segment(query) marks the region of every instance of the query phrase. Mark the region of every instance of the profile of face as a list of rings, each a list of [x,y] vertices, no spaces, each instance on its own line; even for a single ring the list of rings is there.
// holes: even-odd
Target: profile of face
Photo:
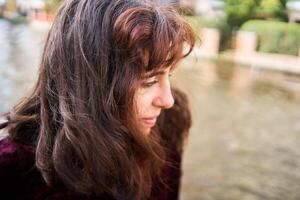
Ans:
[[[162,109],[167,109],[173,107],[174,101],[171,91],[170,81],[171,71],[171,67],[157,70],[156,71],[148,72],[144,77],[136,91],[135,96],[135,102],[137,122],[138,127],[142,133],[149,134],[151,130],[151,128],[155,126],[157,119],[160,114]]]

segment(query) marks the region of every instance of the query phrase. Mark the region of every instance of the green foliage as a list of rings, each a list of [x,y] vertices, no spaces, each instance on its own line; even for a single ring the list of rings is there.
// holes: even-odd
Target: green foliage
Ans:
[[[266,19],[267,18],[280,19],[284,21],[288,20],[287,19],[287,17],[285,13],[285,2],[281,0],[261,0],[259,4],[256,7],[254,11],[254,16],[255,14],[256,18]]]
[[[281,5],[285,8],[286,8],[286,3],[290,0],[280,0]]]
[[[295,55],[298,55],[298,53],[300,42],[300,25],[296,24],[282,22],[274,21],[252,20],[242,25],[241,30],[257,32],[256,33],[258,36],[258,51],[264,52],[275,53]]]
[[[227,21],[230,26],[234,27],[238,27],[246,21],[250,19],[251,19],[252,15],[254,9],[257,4],[256,0],[225,0],[225,9],[227,16]]]
[[[225,49],[228,44],[227,42],[230,40],[231,34],[231,29],[230,27],[225,20],[209,20],[201,18],[198,16],[187,16],[186,19],[191,25],[197,34],[198,33],[199,33],[202,28],[215,28],[219,30],[221,35],[221,42],[220,46],[221,50]]]
[[[287,0],[225,0],[225,12],[226,10],[228,24],[232,26],[233,27],[238,27],[248,20],[253,19],[276,19],[282,21],[287,21],[287,16],[285,12],[285,7]]]

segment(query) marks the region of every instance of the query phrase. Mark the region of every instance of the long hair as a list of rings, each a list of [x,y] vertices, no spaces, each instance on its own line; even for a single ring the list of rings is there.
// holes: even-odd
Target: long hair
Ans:
[[[153,177],[157,175],[163,163],[165,153],[160,141],[159,134],[154,133],[147,136],[139,132],[135,125],[134,116],[134,93],[139,85],[144,73],[164,67],[174,66],[178,61],[189,54],[195,42],[195,38],[191,28],[176,12],[169,8],[158,7],[146,1],[136,0],[66,0],[62,3],[46,41],[39,70],[39,78],[31,94],[25,98],[10,112],[6,114],[7,122],[3,123],[0,128],[7,128],[10,135],[15,141],[33,145],[36,149],[36,165],[48,185],[53,187],[59,180],[70,189],[79,193],[90,195],[99,195],[104,194],[129,196],[139,198],[146,197],[150,194]]]

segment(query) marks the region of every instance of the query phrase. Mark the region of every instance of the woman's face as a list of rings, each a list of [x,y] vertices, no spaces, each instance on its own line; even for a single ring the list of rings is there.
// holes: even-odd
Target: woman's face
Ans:
[[[147,73],[136,92],[135,97],[135,103],[137,111],[137,121],[139,128],[143,133],[148,134],[150,133],[152,127],[155,126],[157,119],[160,114],[162,109],[167,109],[173,106],[174,102],[173,96],[172,96],[169,77],[170,77],[170,66],[169,68],[163,69],[156,71]]]

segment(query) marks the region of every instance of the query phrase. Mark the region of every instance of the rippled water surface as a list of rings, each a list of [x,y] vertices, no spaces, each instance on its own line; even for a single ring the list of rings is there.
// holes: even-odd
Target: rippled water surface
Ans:
[[[172,79],[173,84],[188,93],[193,115],[193,124],[187,144],[184,156],[181,199],[186,200],[286,200],[300,199],[300,88],[300,77],[239,66],[234,66],[230,63],[209,61],[196,58],[192,55],[180,64]],[[29,91],[35,80],[45,32],[35,30],[26,25],[12,25],[0,19],[0,113],[6,112],[20,97]]]

